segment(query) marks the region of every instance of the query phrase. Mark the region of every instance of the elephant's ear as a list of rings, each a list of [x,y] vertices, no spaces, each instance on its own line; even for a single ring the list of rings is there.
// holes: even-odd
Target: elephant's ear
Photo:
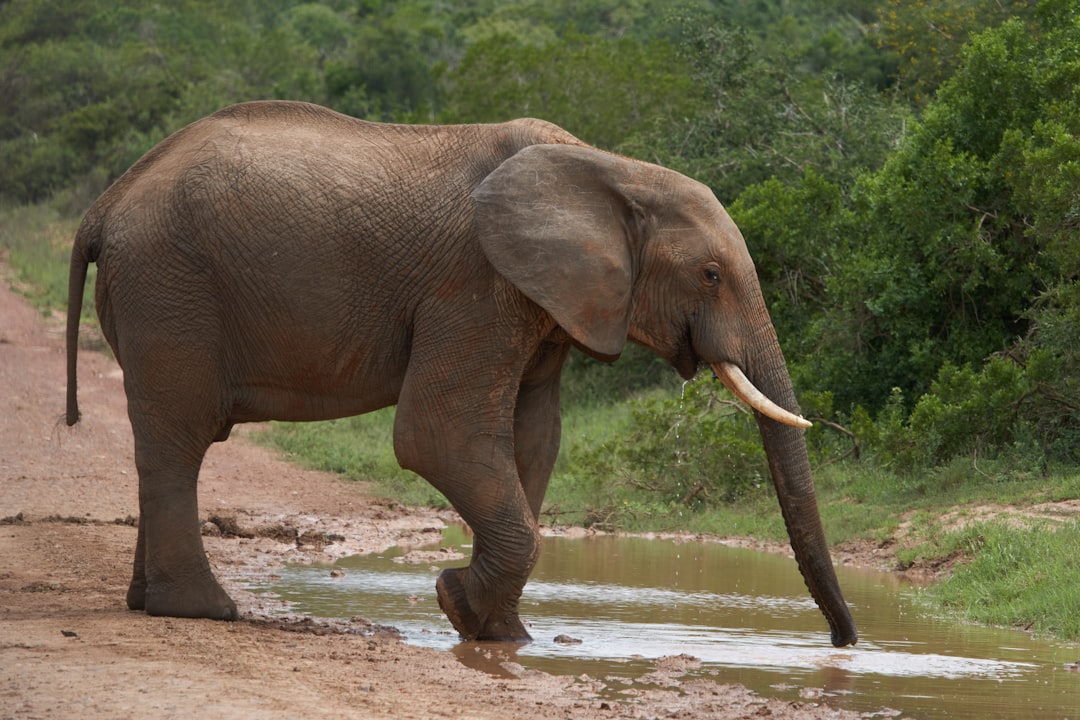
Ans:
[[[577,341],[601,357],[616,358],[625,346],[631,313],[631,292],[634,274],[630,235],[639,211],[620,189],[634,162],[587,147],[568,145],[535,145],[524,148],[489,174],[471,194],[475,202],[475,226],[481,248],[496,270],[548,313]]]

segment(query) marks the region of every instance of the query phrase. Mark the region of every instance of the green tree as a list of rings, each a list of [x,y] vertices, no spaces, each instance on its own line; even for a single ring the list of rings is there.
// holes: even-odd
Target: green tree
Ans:
[[[733,218],[741,229],[756,264],[759,279],[777,332],[788,356],[795,357],[817,351],[817,338],[806,332],[809,325],[829,300],[828,280],[846,260],[855,241],[846,228],[851,219],[842,188],[812,169],[792,184],[774,178],[747,188],[729,208]]]
[[[492,36],[469,47],[459,67],[446,75],[440,119],[449,122],[489,122],[531,116],[555,122],[588,142],[607,149],[624,150],[647,129],[670,124],[690,111],[697,96],[688,74],[669,45],[661,41],[642,42],[631,38],[607,39],[583,35],[571,29],[558,39],[536,46],[507,35]]]
[[[624,434],[588,448],[572,448],[576,466],[571,476],[560,481],[580,487],[592,507],[608,507],[608,521],[619,519],[620,514],[644,513],[675,516],[689,511],[721,505],[771,490],[769,474],[754,418],[717,383],[705,375],[683,385],[682,393],[675,396],[656,395],[632,401],[630,425]],[[616,495],[632,499],[624,506],[616,506],[611,500]]]
[[[0,86],[6,101],[0,109],[0,193],[6,199],[23,202],[40,200],[59,189],[85,182],[91,195],[168,133],[227,104],[242,100],[273,97],[328,101],[322,69],[327,58],[345,52],[356,23],[327,6],[283,0],[254,4],[240,0],[221,2],[190,0],[168,4],[137,0],[120,6],[100,0],[65,3],[12,0],[0,6]]]
[[[972,36],[1014,17],[1027,17],[1032,13],[1036,3],[1029,0],[997,0],[993,3],[982,0],[886,0],[879,12],[877,35],[879,44],[897,57],[897,82],[902,92],[917,105],[924,105],[931,100],[941,84],[951,76],[960,60],[963,47]]]
[[[766,43],[744,28],[731,28],[693,13],[673,15],[679,51],[706,100],[674,127],[661,128],[647,139],[661,161],[708,183],[722,200],[731,202],[747,187],[773,178],[793,183],[810,169],[846,187],[861,169],[879,167],[901,132],[904,113],[887,102],[871,85],[834,72],[822,72],[805,64],[802,53],[791,51],[765,51]]]
[[[1080,4],[1073,0],[1042,2],[1032,21],[1012,20],[974,37],[963,51],[957,72],[945,83],[905,142],[879,172],[864,177],[855,189],[851,217],[861,242],[827,280],[829,304],[814,321],[813,334],[833,339],[803,378],[813,378],[835,392],[838,406],[884,407],[894,388],[915,404],[909,427],[924,446],[941,448],[935,459],[966,445],[954,436],[943,434],[937,417],[970,429],[969,439],[1004,447],[1031,432],[1047,458],[1075,457],[1074,443],[1080,435],[1080,396],[1077,379],[1080,367],[1073,323],[1078,319],[1076,282],[1080,272],[1075,237],[1080,209],[1080,100],[1075,91],[1080,74]],[[1010,384],[1018,389],[1006,414],[1013,422],[1008,433],[996,425],[992,432],[975,422],[956,421],[957,387],[991,388]],[[1023,372],[1005,384],[1001,357]]]

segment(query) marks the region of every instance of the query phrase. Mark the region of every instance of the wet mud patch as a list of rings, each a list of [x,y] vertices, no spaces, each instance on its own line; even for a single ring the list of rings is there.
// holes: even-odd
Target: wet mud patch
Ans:
[[[42,517],[31,519],[23,511],[16,514],[0,518],[0,526],[18,526],[29,525],[33,523],[56,523],[80,525],[123,525],[136,527],[138,523],[138,518],[130,515],[123,518],[117,518],[111,521],[79,516],[46,515]]]
[[[347,540],[346,536],[340,533],[305,528],[288,522],[281,522],[257,525],[248,527],[242,526],[235,515],[211,515],[202,523],[201,530],[203,536],[246,539],[263,538],[315,552],[321,552],[331,545],[343,543]]]
[[[366,637],[378,640],[392,640],[397,641],[402,639],[400,632],[394,627],[377,624],[358,616],[343,619],[339,618],[315,618],[304,616],[289,616],[278,618],[253,617],[245,620],[251,624],[285,632],[313,635],[319,637],[330,635],[346,635]],[[375,649],[370,644],[368,649]]]

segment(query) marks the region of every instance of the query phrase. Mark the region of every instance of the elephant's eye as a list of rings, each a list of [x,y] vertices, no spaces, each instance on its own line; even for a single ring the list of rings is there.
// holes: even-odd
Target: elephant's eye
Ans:
[[[709,264],[703,268],[702,274],[705,284],[710,287],[715,287],[719,286],[721,279],[721,272],[719,267],[713,264]]]

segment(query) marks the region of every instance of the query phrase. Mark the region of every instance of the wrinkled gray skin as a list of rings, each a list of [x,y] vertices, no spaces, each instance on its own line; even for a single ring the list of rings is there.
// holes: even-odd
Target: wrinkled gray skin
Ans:
[[[766,397],[797,413],[789,376],[742,236],[708,188],[673,171],[590,148],[559,128],[538,120],[467,126],[405,126],[367,123],[307,104],[272,102],[236,105],[193,124],[161,142],[109,188],[88,212],[76,236],[71,261],[68,339],[68,424],[77,423],[76,366],[78,319],[88,263],[98,263],[96,303],[103,331],[123,369],[139,479],[140,521],[128,606],[156,615],[234,619],[238,609],[212,576],[200,538],[196,491],[199,468],[210,443],[226,440],[234,423],[273,420],[305,421],[354,415],[397,404],[393,444],[400,464],[422,475],[447,497],[476,534],[470,566],[443,571],[436,584],[440,605],[465,639],[528,640],[518,614],[519,597],[539,554],[538,515],[560,440],[559,381],[563,363],[572,345],[601,360],[615,360],[627,340],[645,345],[690,379],[704,363],[739,368]],[[838,586],[819,519],[802,430],[756,414],[798,565],[839,646],[856,642],[856,630]]]

